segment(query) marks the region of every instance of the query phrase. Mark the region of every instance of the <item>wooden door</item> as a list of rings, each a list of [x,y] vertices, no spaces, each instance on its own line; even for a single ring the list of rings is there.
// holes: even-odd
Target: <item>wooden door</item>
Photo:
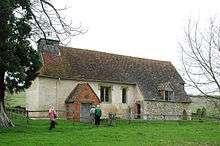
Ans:
[[[90,112],[91,104],[89,103],[81,103],[80,108],[80,122],[89,122],[90,120]]]

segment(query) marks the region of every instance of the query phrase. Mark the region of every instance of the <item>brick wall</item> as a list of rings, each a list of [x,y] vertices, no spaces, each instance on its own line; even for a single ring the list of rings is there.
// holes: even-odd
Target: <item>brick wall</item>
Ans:
[[[82,89],[81,87],[79,93],[76,94],[78,95],[74,95],[70,98],[73,98],[74,102],[72,103],[66,103],[66,109],[69,110],[74,110],[74,115],[73,113],[68,115],[69,120],[70,119],[74,119],[75,121],[79,121],[80,119],[80,109],[81,103],[88,103],[92,105],[96,105],[95,106],[100,104],[100,102],[98,98],[94,92],[89,85],[90,84],[83,84]]]

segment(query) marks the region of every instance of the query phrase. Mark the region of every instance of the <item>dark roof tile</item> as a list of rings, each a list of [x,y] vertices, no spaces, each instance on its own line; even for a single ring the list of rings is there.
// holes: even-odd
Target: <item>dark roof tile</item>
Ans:
[[[44,66],[41,70],[40,76],[45,76],[58,78],[78,80],[110,82],[132,84],[137,84],[145,98],[150,100],[156,98],[158,93],[158,86],[162,84],[167,82],[171,83],[174,88],[175,96],[175,101],[180,102],[189,102],[190,100],[186,94],[183,86],[184,82],[183,80],[174,67],[171,62],[153,60],[113,54],[95,51],[74,48],[60,47],[60,55],[51,54],[47,53],[42,53],[42,57],[44,62]]]

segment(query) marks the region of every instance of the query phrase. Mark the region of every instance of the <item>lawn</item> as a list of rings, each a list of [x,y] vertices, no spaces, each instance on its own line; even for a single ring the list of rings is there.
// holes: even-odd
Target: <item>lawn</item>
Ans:
[[[25,107],[26,102],[25,101],[25,95],[26,97],[25,92],[21,92],[17,94],[16,93],[12,95],[13,94],[7,93],[6,94],[6,99],[5,97],[6,106],[11,107],[17,107],[15,106]]]
[[[123,146],[160,145],[193,145],[220,145],[220,122],[212,122],[208,121],[204,122],[188,121],[169,121],[139,122],[133,122],[129,125],[127,121],[117,121],[116,125],[112,127],[108,127],[106,123],[103,121],[99,128],[88,124],[79,123],[75,123],[68,121],[62,120],[58,120],[58,124],[55,130],[49,131],[48,128],[50,123],[46,120],[31,120],[29,125],[25,124],[25,122],[16,121],[17,125],[15,128],[5,129],[0,129],[0,145],[3,146],[33,146],[55,145],[62,146],[113,146]]]

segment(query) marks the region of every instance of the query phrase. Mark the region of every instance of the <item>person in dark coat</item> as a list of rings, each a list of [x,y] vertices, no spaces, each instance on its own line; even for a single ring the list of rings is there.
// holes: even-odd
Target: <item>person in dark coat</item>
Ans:
[[[95,125],[98,125],[96,126],[100,125],[100,117],[102,116],[102,112],[100,107],[98,104],[95,109]]]

